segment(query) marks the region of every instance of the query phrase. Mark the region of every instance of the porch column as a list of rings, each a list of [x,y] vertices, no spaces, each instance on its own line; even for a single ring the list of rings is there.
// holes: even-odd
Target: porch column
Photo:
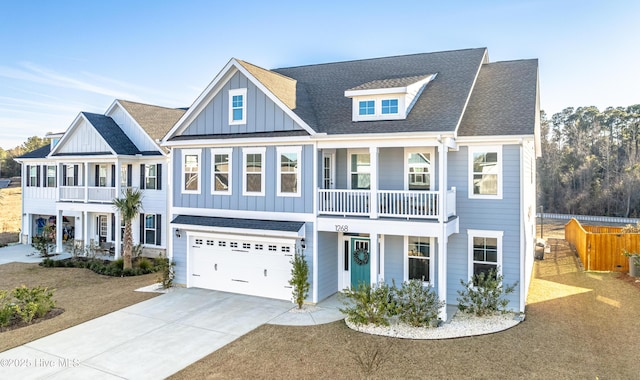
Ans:
[[[88,211],[83,211],[83,243],[84,247],[88,246],[90,242],[89,238],[90,239],[88,230]]]
[[[115,235],[114,243],[115,245],[115,254],[114,259],[116,260],[120,258],[121,254],[121,223],[120,214],[119,212],[115,212],[115,230],[116,228]]]
[[[29,245],[32,244],[33,230],[33,214],[27,213],[28,214],[23,214],[23,218],[27,218],[23,221],[24,230],[23,235],[27,234],[26,235],[26,240],[24,243]]]
[[[370,159],[370,208],[369,212],[370,214],[370,218],[374,219],[378,219],[378,197],[378,154],[379,150],[378,147],[369,147]]]
[[[61,163],[57,163],[57,172],[56,170],[57,177],[57,181],[56,185],[57,185],[56,193],[57,193],[56,201],[60,201],[61,197],[62,187],[64,182],[63,175],[63,169],[62,171],[63,164]]]
[[[438,158],[439,170],[438,175],[439,179],[438,181],[439,185],[438,196],[438,221],[442,223],[447,220],[446,213],[446,206],[447,184],[447,148],[442,141],[438,146]]]
[[[441,310],[440,308],[439,317],[441,320],[446,321],[447,319],[446,300],[447,302],[447,239],[444,229],[438,238],[438,250],[437,254],[438,260],[438,286],[437,290],[440,301],[444,301],[445,305]]]
[[[369,254],[370,270],[370,280],[372,285],[378,284],[378,261],[379,263],[378,256],[379,252],[378,241],[379,235],[376,233],[370,233],[370,250]]]
[[[121,165],[122,165],[119,159],[117,159],[115,165],[115,181],[114,179],[115,185],[115,198],[119,198],[120,197],[121,189]]]
[[[56,225],[56,253],[60,253],[63,252],[63,219],[62,210],[58,210],[57,212]]]
[[[84,166],[83,174],[84,188],[84,202],[87,203],[88,201],[88,192],[89,172],[89,163],[85,161]]]

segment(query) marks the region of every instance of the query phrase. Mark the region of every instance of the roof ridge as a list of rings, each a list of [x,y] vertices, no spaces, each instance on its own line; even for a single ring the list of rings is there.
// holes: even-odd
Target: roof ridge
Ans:
[[[182,108],[178,107],[167,107],[153,104],[140,102],[123,99],[115,99],[119,102],[123,102],[136,104],[144,106],[154,107],[166,109],[171,110],[178,110]]]

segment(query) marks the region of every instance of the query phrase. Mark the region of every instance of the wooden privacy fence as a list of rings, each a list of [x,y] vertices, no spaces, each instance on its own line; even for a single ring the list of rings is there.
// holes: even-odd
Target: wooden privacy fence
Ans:
[[[629,258],[623,255],[624,250],[631,252],[640,252],[640,234],[636,233],[621,233],[622,227],[594,226],[583,226],[575,219],[571,219],[565,226],[565,239],[575,247],[579,255],[585,270],[628,272],[629,268]]]

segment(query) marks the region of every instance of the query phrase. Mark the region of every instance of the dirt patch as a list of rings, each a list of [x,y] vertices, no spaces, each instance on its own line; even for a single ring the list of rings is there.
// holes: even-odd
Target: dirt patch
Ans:
[[[22,197],[21,187],[8,187],[10,188],[0,189],[0,206],[2,210],[0,214],[0,247],[7,245],[7,244],[19,241],[19,232],[21,227]]]
[[[618,273],[590,273],[579,270],[576,257],[564,240],[550,240],[553,252],[534,264],[534,278],[531,285],[525,321],[509,330],[491,335],[436,341],[414,341],[366,335],[351,330],[341,321],[319,326],[299,327],[264,325],[174,375],[172,379],[205,378],[209,379],[280,378],[325,378],[350,379],[367,377],[367,368],[373,368],[370,378],[471,378],[478,379],[501,378],[555,379],[636,378],[640,370],[636,347],[640,341],[640,325],[637,321],[640,314],[640,288],[618,278]]]
[[[97,274],[87,269],[71,268],[42,268],[38,264],[10,263],[0,266],[0,289],[10,290],[23,285],[29,287],[42,286],[56,289],[54,296],[56,307],[64,309],[64,313],[28,326],[13,330],[0,333],[0,352],[51,334],[67,328],[151,298],[158,294],[137,292],[133,290],[155,283],[158,275],[154,274],[131,277],[110,277]]]

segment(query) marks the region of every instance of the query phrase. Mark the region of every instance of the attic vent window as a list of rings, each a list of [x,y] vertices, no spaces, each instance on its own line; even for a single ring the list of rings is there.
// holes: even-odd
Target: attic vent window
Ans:
[[[229,90],[229,125],[237,125],[246,124],[246,100],[247,88],[242,88],[238,89]]]
[[[375,102],[372,100],[368,101],[360,101],[359,104],[359,115],[374,115],[375,113]]]

